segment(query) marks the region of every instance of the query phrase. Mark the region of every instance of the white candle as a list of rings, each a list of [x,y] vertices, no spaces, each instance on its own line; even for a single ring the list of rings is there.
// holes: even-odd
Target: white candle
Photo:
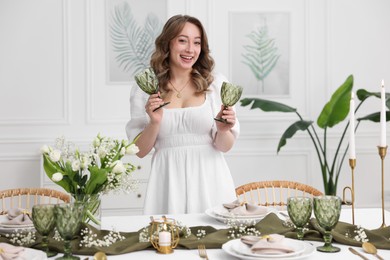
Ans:
[[[352,159],[356,159],[355,146],[355,116],[354,112],[355,108],[354,99],[354,95],[353,91],[351,95],[350,106],[350,117],[349,124],[350,122],[349,128],[350,126],[349,145],[349,158]]]
[[[159,232],[159,245],[162,246],[170,246],[171,244],[171,233],[166,231],[163,231]]]
[[[385,147],[387,146],[386,141],[386,98],[385,93],[384,80],[382,80],[381,87],[381,103],[380,118],[381,132],[380,145],[381,147]]]

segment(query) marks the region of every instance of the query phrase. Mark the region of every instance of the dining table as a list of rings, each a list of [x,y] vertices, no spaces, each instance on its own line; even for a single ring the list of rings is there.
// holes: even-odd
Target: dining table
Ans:
[[[197,250],[181,249],[174,249],[173,253],[169,254],[161,254],[151,247],[150,249],[117,255],[109,255],[107,259],[137,259],[146,260],[150,259],[173,260],[182,260],[201,259]],[[135,215],[131,216],[102,216],[102,229],[109,230],[114,230],[124,232],[134,232],[146,227],[150,224],[150,216],[142,215]],[[341,249],[338,253],[325,253],[314,250],[314,252],[303,259],[314,259],[312,260],[330,259],[334,260],[339,259],[362,259],[349,250],[350,246],[367,258],[365,259],[378,259],[373,255],[365,253],[361,247],[346,245],[333,242],[333,244]],[[382,209],[378,208],[355,208],[354,213],[355,224],[366,229],[375,229],[380,228],[383,222],[382,215]],[[165,215],[169,218],[172,218],[180,222],[184,225],[189,227],[194,226],[211,226],[217,229],[226,229],[227,225],[208,215],[203,213],[197,214],[189,214]],[[207,249],[208,260],[232,260],[241,259],[227,253],[222,249]],[[352,223],[352,212],[350,207],[343,206],[341,212],[339,221]],[[384,259],[390,259],[390,250],[378,249],[378,254]],[[324,244],[323,242],[315,241],[305,241],[316,247]],[[386,220],[390,222],[390,211],[384,211]],[[286,211],[281,210],[277,215],[285,219]],[[93,260],[93,256],[80,256],[82,260]],[[156,218],[162,217],[161,215],[152,216]],[[280,258],[271,258],[274,259],[282,259]]]

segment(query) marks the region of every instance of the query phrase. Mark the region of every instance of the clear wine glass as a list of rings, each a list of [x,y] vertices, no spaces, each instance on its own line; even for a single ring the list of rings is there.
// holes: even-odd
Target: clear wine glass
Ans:
[[[242,94],[243,88],[240,86],[235,85],[231,83],[225,82],[222,83],[221,92],[221,96],[222,104],[224,105],[225,109],[230,106],[232,106],[236,104],[240,98]],[[213,118],[217,121],[224,123],[228,123],[227,120],[220,117],[221,118]]]
[[[320,196],[318,197],[314,197],[313,205],[314,209],[314,213],[318,223],[325,231],[324,236],[323,235],[325,244],[322,246],[317,247],[317,250],[323,252],[339,252],[341,248],[335,247],[331,244],[332,240],[331,230],[335,227],[338,222],[340,216],[341,206],[342,203],[340,198],[336,196]]]
[[[32,219],[34,226],[36,230],[42,237],[42,243],[41,241],[42,250],[46,253],[47,257],[52,257],[58,254],[57,252],[49,250],[48,243],[49,236],[54,230],[56,218],[55,219],[54,204],[39,204],[32,206]]]
[[[60,204],[55,205],[56,227],[60,235],[64,240],[64,256],[55,259],[81,259],[78,257],[72,255],[71,248],[71,241],[78,231],[79,231],[82,220],[84,213],[84,205],[80,203],[66,203]]]
[[[304,235],[303,228],[309,220],[311,216],[312,212],[312,199],[308,197],[296,196],[298,197],[289,197],[287,200],[287,209],[289,216],[291,220],[294,224],[296,228],[297,233],[297,237],[299,240],[303,240]]]
[[[155,94],[157,94],[159,90],[159,84],[157,76],[155,74],[154,70],[150,67],[135,75],[135,80],[138,86],[146,93],[150,95]],[[166,102],[153,110],[153,112],[159,109],[164,106],[168,105],[171,102]]]

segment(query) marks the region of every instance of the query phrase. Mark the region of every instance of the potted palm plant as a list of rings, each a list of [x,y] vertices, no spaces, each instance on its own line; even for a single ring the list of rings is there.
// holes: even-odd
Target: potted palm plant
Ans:
[[[321,141],[313,121],[304,119],[299,113],[297,109],[284,104],[269,100],[254,98],[245,98],[240,101],[242,106],[247,106],[251,105],[250,109],[260,109],[266,112],[275,112],[294,113],[298,116],[299,120],[290,125],[283,133],[279,141],[277,148],[277,153],[286,145],[287,139],[291,138],[299,131],[306,131],[308,134],[314,146],[321,168],[322,176],[324,187],[324,193],[327,195],[336,195],[338,181],[341,170],[348,148],[348,144],[346,144],[346,148],[343,153],[340,152],[346,132],[349,126],[349,121],[345,126],[335,151],[333,155],[328,154],[327,149],[327,135],[328,129],[344,121],[348,114],[350,109],[349,104],[351,97],[353,86],[353,76],[349,75],[345,81],[333,94],[330,100],[326,103],[317,119],[317,126],[323,130],[323,136]],[[355,110],[355,114],[364,102],[370,97],[375,97],[380,98],[380,92],[369,92],[363,89],[359,89],[356,93],[359,102]],[[365,121],[380,122],[380,113],[379,111],[357,119],[358,123],[356,125],[355,132],[361,121]],[[390,101],[387,99],[388,95],[386,92],[386,106],[390,108]],[[386,121],[390,120],[390,114],[388,110],[386,113]]]

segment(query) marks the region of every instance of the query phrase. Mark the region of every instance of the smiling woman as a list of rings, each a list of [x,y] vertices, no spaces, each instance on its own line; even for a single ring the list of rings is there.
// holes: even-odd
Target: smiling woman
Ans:
[[[227,81],[223,76],[213,74],[214,61],[209,52],[207,36],[201,23],[197,18],[185,15],[177,15],[170,18],[165,25],[162,32],[156,39],[156,47],[150,63],[159,83],[159,92],[149,96],[136,87],[132,88],[131,101],[131,119],[126,128],[129,139],[139,136],[136,143],[140,150],[137,155],[142,158],[154,149],[152,164],[144,208],[144,214],[191,213],[200,213],[213,206],[235,200],[235,190],[233,180],[222,152],[226,152],[231,149],[239,133],[239,124],[232,106],[224,107],[221,103],[220,91],[222,82]],[[228,124],[213,121],[213,117],[220,117],[227,120]],[[157,110],[163,103],[170,101],[169,105]]]

